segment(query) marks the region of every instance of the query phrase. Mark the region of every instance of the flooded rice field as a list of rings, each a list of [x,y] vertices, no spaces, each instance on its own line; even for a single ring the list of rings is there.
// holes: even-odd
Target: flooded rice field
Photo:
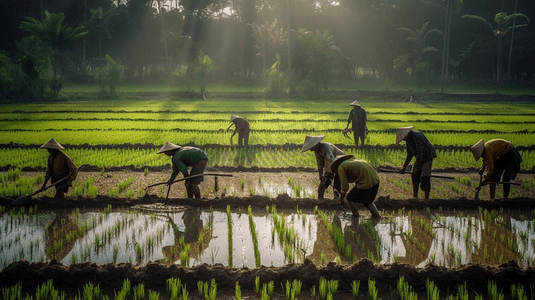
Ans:
[[[148,204],[115,211],[109,206],[103,210],[87,209],[39,209],[35,206],[8,209],[0,215],[0,267],[4,270],[10,263],[22,260],[33,262],[48,262],[54,259],[67,266],[90,261],[100,265],[111,263],[129,263],[143,267],[152,262],[189,267],[220,264],[230,267],[278,267],[293,263],[300,263],[308,259],[318,266],[325,266],[331,262],[341,264],[354,263],[366,258],[378,264],[405,263],[421,269],[430,264],[451,268],[459,267],[470,263],[495,266],[513,260],[522,268],[534,267],[535,261],[535,211],[515,212],[480,208],[475,210],[398,210],[386,212],[381,219],[356,218],[342,210],[300,209],[278,211],[275,206],[257,207],[227,206],[227,210],[180,206],[162,206],[158,204]]]

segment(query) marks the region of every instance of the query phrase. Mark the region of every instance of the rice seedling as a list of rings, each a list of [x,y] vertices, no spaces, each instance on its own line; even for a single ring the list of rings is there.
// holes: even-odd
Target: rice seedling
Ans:
[[[359,298],[358,297],[360,285],[360,281],[354,280],[353,280],[351,284],[352,292],[352,297],[355,299]]]
[[[318,295],[320,300],[325,300],[330,298],[333,299],[338,291],[338,281],[333,279],[334,280],[327,280],[323,277],[321,277],[319,281]]]
[[[229,266],[232,266],[233,264],[233,251],[232,232],[232,219],[230,209],[230,205],[227,205],[227,209],[226,210],[227,214],[228,234],[228,262]]]
[[[417,300],[418,298],[416,292],[414,292],[412,287],[404,280],[404,276],[402,276],[397,280],[396,290],[395,290],[397,295],[400,300]]]
[[[153,291],[154,290],[149,290],[149,294],[148,299],[151,300],[159,300],[160,296],[159,292]]]
[[[168,296],[170,300],[178,300],[181,294],[182,285],[181,282],[180,278],[176,278],[172,277],[174,278],[168,278],[166,281],[166,288]]]
[[[249,189],[249,195],[251,196],[255,196],[256,192],[255,188],[251,187]]]
[[[503,291],[498,291],[498,284],[495,282],[490,280],[489,279],[487,288],[488,294],[488,298],[491,300],[503,300],[504,298],[504,296]]]
[[[434,282],[429,280],[429,278],[427,278],[426,281],[426,289],[427,299],[430,300],[440,300],[440,291],[437,286]]]
[[[376,287],[376,281],[369,278],[368,283],[368,300],[377,300],[378,298],[378,290]]]
[[[236,281],[235,286],[235,299],[237,300],[241,300],[242,298],[241,289],[239,283],[239,281]]]
[[[261,263],[260,250],[259,252],[258,243],[258,239],[256,229],[256,225],[253,218],[252,209],[250,205],[248,207],[248,211],[250,230],[252,239],[255,258],[255,261],[256,267],[260,267]]]
[[[256,292],[257,296],[260,296],[261,294],[261,285],[260,278],[261,277],[257,276],[255,278],[255,294]]]

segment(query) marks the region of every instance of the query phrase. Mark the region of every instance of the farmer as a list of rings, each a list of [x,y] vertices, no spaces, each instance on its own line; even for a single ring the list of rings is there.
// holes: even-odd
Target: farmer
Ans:
[[[203,173],[208,161],[208,157],[207,153],[200,149],[195,147],[186,146],[182,147],[169,142],[166,142],[162,148],[157,152],[158,154],[163,153],[172,158],[173,171],[167,185],[171,185],[180,171],[184,177],[192,176]],[[185,182],[188,198],[201,198],[199,185],[203,180],[203,176],[199,176],[194,178],[188,179]],[[191,167],[191,171],[188,176],[188,167]]]
[[[373,202],[377,194],[380,180],[377,172],[375,168],[363,160],[351,159],[354,155],[343,155],[337,156],[331,165],[331,171],[339,176],[341,183],[341,191],[340,202],[343,206],[343,200],[347,193],[347,196],[347,200],[354,216],[359,216],[356,203],[362,203],[371,213],[373,217],[381,217],[377,209],[377,208]],[[348,194],[349,183],[355,183],[355,185]]]
[[[230,125],[227,129],[227,131],[231,129],[230,128],[233,124],[235,125],[235,129],[233,133],[230,138],[230,143],[232,146],[232,141],[233,137],[237,132],[238,134],[238,145],[240,146],[244,145],[248,145],[249,135],[250,130],[249,123],[245,118],[237,116],[238,115],[231,115],[230,122],[234,123]]]
[[[416,157],[413,167],[412,172],[413,196],[414,198],[418,198],[419,186],[425,192],[425,199],[429,199],[429,195],[431,188],[431,172],[433,159],[437,157],[435,149],[422,132],[414,130],[412,130],[413,126],[401,127],[396,129],[396,144],[399,144],[402,140],[406,141],[407,154],[405,162],[403,166],[399,171],[400,174],[404,174],[406,169],[413,157]]]
[[[331,186],[331,182],[334,178],[333,189],[335,199],[340,195],[340,181],[338,176],[332,172],[330,167],[332,162],[336,156],[345,154],[344,152],[331,143],[320,141],[326,136],[321,135],[319,136],[306,136],[305,141],[300,152],[303,153],[308,150],[313,151],[315,155],[319,177],[318,199],[324,198],[324,193],[327,187]]]
[[[46,173],[43,185],[42,185],[41,189],[45,188],[47,183],[51,178],[51,184],[52,184],[68,176],[68,178],[55,186],[56,191],[54,199],[63,199],[65,194],[72,185],[72,182],[77,178],[77,168],[69,156],[60,150],[66,149],[53,138],[40,147],[48,150],[49,154]]]
[[[482,176],[486,168],[488,169],[485,180],[481,182],[481,186],[485,185],[489,182],[499,182],[501,176],[504,183],[514,180],[519,172],[522,159],[518,150],[511,142],[501,139],[493,139],[486,142],[482,139],[472,146],[470,148],[476,161],[482,158],[483,162],[482,166],[478,172]],[[503,192],[504,198],[508,198],[510,190],[510,184],[503,184]],[[490,184],[490,198],[495,199],[496,184]]]
[[[358,140],[360,139],[363,146],[365,140],[367,131],[366,122],[367,121],[366,112],[360,105],[356,99],[349,105],[354,107],[349,114],[348,123],[344,132],[348,131],[349,124],[351,123],[353,132],[355,145],[358,147]]]

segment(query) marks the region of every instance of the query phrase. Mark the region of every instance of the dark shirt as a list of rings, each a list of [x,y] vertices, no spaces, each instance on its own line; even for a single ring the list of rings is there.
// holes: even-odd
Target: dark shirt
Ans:
[[[174,180],[180,171],[184,176],[184,177],[188,176],[188,166],[193,166],[197,162],[204,159],[208,159],[207,153],[200,149],[195,147],[185,146],[175,152],[172,159],[173,167],[173,172],[171,176],[170,180]]]
[[[359,107],[356,107],[351,110],[349,114],[348,123],[352,122],[352,128],[354,131],[357,130],[364,130],[366,126],[367,117],[366,116],[366,112],[363,108]]]
[[[424,134],[418,131],[412,130],[408,133],[406,141],[407,151],[407,156],[405,161],[404,166],[408,165],[414,156],[417,158],[414,164],[413,169],[419,169],[423,162],[431,160],[437,157],[435,149],[425,136]]]
[[[69,175],[69,179],[67,181],[72,183],[77,177],[77,168],[69,156],[65,153],[60,150],[56,155],[49,155],[48,160],[48,165],[45,177],[45,182],[47,182],[51,177],[53,182],[61,179]]]

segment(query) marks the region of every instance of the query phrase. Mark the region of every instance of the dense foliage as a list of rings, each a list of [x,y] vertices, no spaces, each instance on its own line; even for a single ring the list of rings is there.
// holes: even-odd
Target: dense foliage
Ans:
[[[169,80],[174,72],[186,65],[189,76],[194,77],[193,67],[201,50],[212,60],[214,71],[205,78],[210,81],[247,80],[264,80],[265,72],[281,55],[279,72],[288,72],[288,64],[291,60],[291,84],[299,91],[312,95],[335,87],[334,82],[374,79],[390,79],[398,82],[422,85],[438,83],[442,71],[443,35],[430,33],[445,32],[447,2],[451,3],[451,32],[448,64],[449,82],[477,83],[509,79],[518,84],[529,84],[535,71],[533,61],[535,53],[535,28],[530,21],[534,18],[535,2],[527,0],[489,2],[482,0],[469,1],[417,0],[392,1],[388,0],[296,1],[264,0],[244,1],[233,0],[179,1],[132,0],[128,1],[87,0],[82,3],[72,0],[44,0],[35,2],[6,0],[0,8],[0,22],[5,30],[2,38],[0,72],[3,85],[11,88],[2,90],[3,99],[47,98],[46,91],[57,93],[61,88],[60,71],[53,61],[62,58],[61,68],[68,66],[66,78],[80,82],[93,81],[96,70],[106,66],[106,54],[124,68],[124,78],[129,81],[162,82]],[[30,20],[33,24],[46,23],[45,13],[48,9],[53,16],[64,16],[64,25],[80,38],[82,25],[88,32],[85,37],[74,42],[72,55],[55,55],[44,61],[42,56],[47,47],[28,47],[22,50],[24,35],[30,33],[21,24]],[[479,22],[463,15],[490,21]],[[47,75],[45,66],[52,65]],[[275,80],[283,80],[278,73]]]

